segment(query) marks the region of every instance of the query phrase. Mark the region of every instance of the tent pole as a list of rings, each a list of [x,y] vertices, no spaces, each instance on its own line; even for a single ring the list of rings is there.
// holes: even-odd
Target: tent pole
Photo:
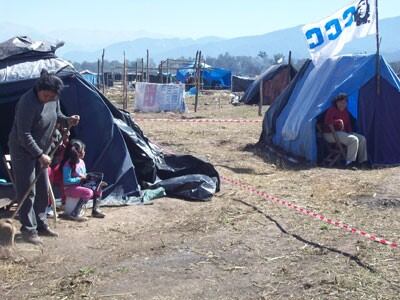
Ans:
[[[376,56],[376,70],[377,90],[377,96],[380,96],[381,89],[380,84],[380,76],[381,78],[380,69],[380,42],[379,27],[379,23],[378,4],[378,0],[375,0],[376,14],[376,45],[377,49]]]
[[[291,77],[291,73],[292,57],[292,51],[289,51],[288,62],[289,71],[288,74],[288,82],[289,84],[292,78]]]
[[[138,82],[138,63],[136,59],[135,68],[135,82]],[[135,86],[136,88],[136,85]]]
[[[262,108],[264,95],[263,94],[263,79],[261,75],[260,78],[261,76],[260,85],[259,93],[260,95],[259,99],[258,116],[262,116]]]
[[[105,49],[103,48],[102,56],[101,65],[101,71],[102,87],[102,91],[104,95],[105,92],[105,86],[104,69],[104,61]]]
[[[167,75],[167,79],[166,83],[170,83],[169,70],[169,61],[168,57],[166,61]]]
[[[195,64],[194,62],[195,78],[196,93],[195,96],[195,104],[194,111],[197,112],[198,98],[198,89],[197,85],[198,79],[197,80],[198,72],[198,63],[199,51],[197,51],[196,53]]]
[[[146,65],[146,82],[149,82],[149,77],[150,79],[149,74],[149,51],[147,48],[146,54],[147,52]]]
[[[141,82],[145,81],[144,80],[144,60],[142,57],[141,62],[141,67],[142,65],[141,70]]]
[[[100,59],[98,59],[97,72],[97,89],[100,89]]]
[[[126,110],[126,95],[125,97],[126,89],[126,65],[125,50],[123,53],[123,70],[122,87],[123,109]]]

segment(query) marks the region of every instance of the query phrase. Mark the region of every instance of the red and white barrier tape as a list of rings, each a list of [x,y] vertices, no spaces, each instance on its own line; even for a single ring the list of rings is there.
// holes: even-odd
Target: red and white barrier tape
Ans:
[[[262,120],[258,119],[259,120],[241,119],[177,119],[157,118],[136,118],[135,121],[142,122],[146,121],[161,122],[172,122],[193,123],[257,123],[257,124],[262,122]]]
[[[258,190],[254,187],[246,183],[240,181],[227,178],[228,177],[221,176],[221,179],[228,183],[239,187],[244,190],[248,191],[259,196],[260,196],[266,200],[274,202],[287,207],[291,209],[319,220],[342,229],[349,232],[362,236],[380,244],[389,246],[392,248],[397,248],[399,247],[397,242],[390,241],[372,234],[368,233],[364,231],[353,227],[347,224],[340,221],[330,219],[321,214],[316,212],[299,206],[288,201],[277,198],[266,193]]]
[[[224,181],[240,188],[243,190],[250,192],[263,198],[266,200],[271,201],[280,205],[285,206],[290,209],[295,210],[298,212],[312,217],[323,222],[333,225],[344,230],[352,233],[357,234],[377,243],[388,246],[392,248],[399,248],[398,242],[390,241],[385,239],[356,228],[349,225],[341,221],[335,220],[330,219],[319,213],[299,206],[286,200],[280,199],[258,190],[253,186],[238,180],[234,180],[221,175],[220,178]],[[170,154],[174,154],[171,150],[164,148],[165,151]],[[163,147],[159,146],[161,149]]]

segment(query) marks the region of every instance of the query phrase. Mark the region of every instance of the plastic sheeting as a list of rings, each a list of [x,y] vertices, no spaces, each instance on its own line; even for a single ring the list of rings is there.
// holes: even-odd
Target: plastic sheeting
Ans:
[[[19,36],[10,39],[0,44],[0,61],[8,59],[13,57],[13,59],[18,58],[24,58],[24,59],[38,55],[48,54],[53,55],[57,48],[61,47],[64,43],[62,42],[55,44],[43,41],[32,41],[29,37],[23,36]]]
[[[300,76],[297,76],[287,93],[278,98],[270,108],[271,112],[266,113],[263,126],[266,128],[262,135],[263,141],[268,141],[268,137],[272,137],[273,144],[292,154],[305,158],[310,161],[315,163],[317,159],[316,130],[316,118],[330,106],[334,97],[341,92],[347,93],[349,97],[349,109],[354,117],[360,117],[365,111],[364,105],[368,106],[373,104],[370,100],[360,98],[360,89],[366,85],[375,75],[376,55],[368,56],[342,56],[324,60],[318,66],[308,62],[305,70],[303,69]],[[399,91],[399,80],[386,62],[381,57],[381,75],[395,90]],[[374,153],[368,153],[372,163],[377,163]],[[367,123],[371,126],[378,120],[368,118]],[[394,106],[400,111],[400,102]],[[373,140],[373,136],[368,136],[367,142]],[[381,121],[386,123],[384,114]],[[386,130],[391,130],[389,126],[385,126]],[[274,125],[270,123],[273,116]],[[397,159],[400,163],[400,152]],[[363,107],[359,104],[363,100]],[[390,101],[385,98],[381,101]]]
[[[239,101],[249,105],[258,104],[260,100],[260,87],[261,81],[263,84],[263,89],[264,96],[263,103],[264,105],[271,104],[282,92],[286,88],[289,83],[291,78],[294,78],[297,72],[293,67],[286,64],[282,64],[278,65],[274,65],[270,66],[267,70],[257,77],[254,81],[248,88],[245,93]]]
[[[215,68],[205,64],[202,64],[201,72],[201,76],[203,81],[204,88],[220,89],[225,88],[231,88],[231,71],[221,68]],[[186,84],[189,77],[194,77],[195,72],[194,65],[195,64],[191,64],[177,70],[176,75],[176,80]]]
[[[50,73],[56,73],[63,69],[67,67],[72,67],[71,64],[63,60],[56,58],[51,58],[47,59],[40,59],[42,60],[24,62],[9,66],[5,66],[0,64],[0,83],[9,82],[36,78],[40,77],[40,73],[42,69],[46,69]]]
[[[255,80],[255,78],[244,77],[242,76],[237,76],[233,75],[232,78],[232,84],[231,91],[234,92],[245,92],[249,87]]]

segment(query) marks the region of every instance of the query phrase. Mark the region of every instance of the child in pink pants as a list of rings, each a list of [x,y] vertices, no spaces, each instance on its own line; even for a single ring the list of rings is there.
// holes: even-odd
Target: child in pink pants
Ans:
[[[66,149],[65,152],[64,158],[61,163],[63,175],[64,192],[66,197],[77,198],[79,199],[75,208],[70,215],[73,220],[82,221],[88,220],[84,217],[80,217],[80,213],[83,206],[88,200],[93,199],[92,217],[100,218],[104,218],[105,214],[100,211],[99,206],[98,198],[101,198],[102,193],[100,187],[93,189],[83,186],[87,177],[86,167],[83,159],[85,155],[85,144],[79,140],[71,140]]]

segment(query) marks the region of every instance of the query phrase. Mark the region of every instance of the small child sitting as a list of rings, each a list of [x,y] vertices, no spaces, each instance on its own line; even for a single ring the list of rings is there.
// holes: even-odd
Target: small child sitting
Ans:
[[[85,221],[88,219],[81,216],[82,207],[91,199],[93,199],[92,217],[100,218],[104,218],[105,214],[99,209],[99,199],[102,195],[101,188],[105,183],[101,181],[102,175],[97,184],[87,184],[87,176],[86,167],[83,159],[85,155],[85,144],[81,141],[76,139],[70,141],[65,151],[64,157],[61,163],[63,176],[64,192],[66,197],[77,198],[79,199],[73,211],[69,215],[73,220],[80,221]]]

